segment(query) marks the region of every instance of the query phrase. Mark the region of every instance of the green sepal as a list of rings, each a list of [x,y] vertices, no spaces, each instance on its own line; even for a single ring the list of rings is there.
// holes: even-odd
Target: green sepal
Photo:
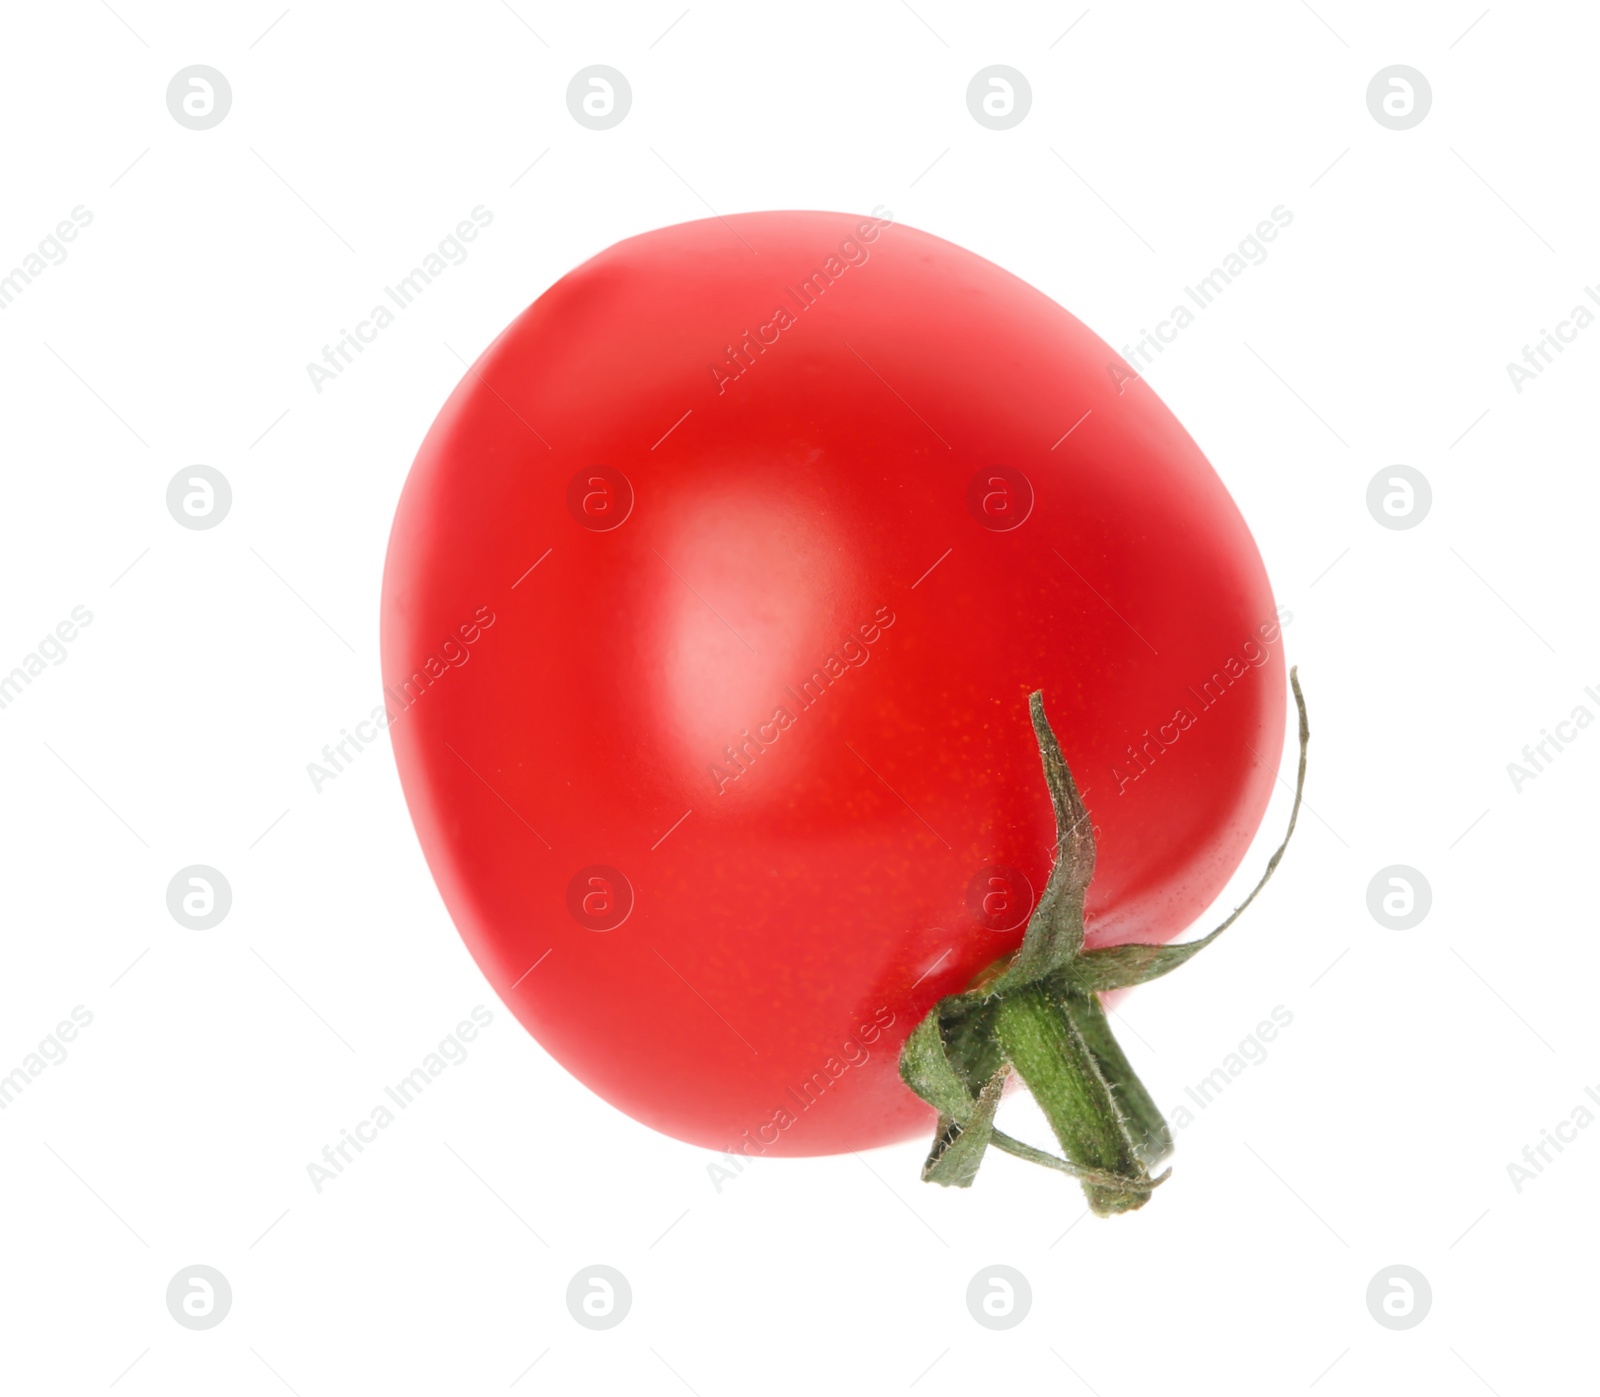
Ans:
[[[938,1111],[941,1117],[963,1122],[974,1108],[974,1094],[950,1062],[942,1036],[939,1013],[928,1013],[909,1037],[901,1052],[899,1067],[901,1078],[914,1093]]]
[[[985,1151],[991,1141],[995,1112],[1000,1100],[1007,1072],[1002,1068],[986,1083],[963,1120],[942,1115],[932,1149],[922,1169],[922,1180],[957,1187],[969,1187],[975,1179]]]
[[[1057,849],[1050,877],[1029,921],[1022,944],[1009,966],[984,989],[991,997],[1040,980],[1070,964],[1082,949],[1084,934],[1083,910],[1087,889],[1095,867],[1096,854],[1092,824],[1069,767],[1045,715],[1041,692],[1030,694],[1030,714],[1054,811]]]
[[[942,1036],[949,1065],[962,1079],[971,1095],[975,1096],[1004,1064],[993,1030],[994,1003],[980,994],[947,998],[939,1017]]]
[[[990,1143],[996,1148],[1029,1162],[1039,1164],[1059,1171],[1087,1185],[1094,1185],[1109,1189],[1123,1188],[1127,1182],[1125,1178],[1107,1171],[1084,1169],[1047,1152],[1021,1142],[999,1130],[993,1129]],[[1148,1180],[1152,1187],[1160,1185],[1170,1176],[1170,1169]]]
[[[1066,992],[1079,994],[1098,993],[1144,984],[1170,973],[1207,946],[1217,933],[1212,933],[1203,939],[1177,945],[1154,945],[1130,943],[1082,953],[1055,978]]]
[[[1305,704],[1296,669],[1291,668],[1290,681],[1298,712],[1299,757],[1293,805],[1284,838],[1270,858],[1262,876],[1243,902],[1215,930],[1196,940],[1175,945],[1126,944],[1080,953],[1063,968],[1058,981],[1066,988],[1085,993],[1096,993],[1148,983],[1173,971],[1211,944],[1241,916],[1276,871],[1294,832],[1302,802],[1310,732]]]
[[[940,1112],[939,1127],[921,1174],[925,1181],[966,1188],[973,1182],[990,1139],[995,1112],[1003,1089],[1006,1072],[990,1034],[970,1031],[968,1021],[984,1017],[980,1014],[954,1015],[955,1043],[946,1042],[946,1016],[929,1013],[909,1038],[900,1058],[901,1077],[914,1092]],[[972,1057],[990,1059],[987,1068]],[[982,1083],[975,1092],[973,1082]]]

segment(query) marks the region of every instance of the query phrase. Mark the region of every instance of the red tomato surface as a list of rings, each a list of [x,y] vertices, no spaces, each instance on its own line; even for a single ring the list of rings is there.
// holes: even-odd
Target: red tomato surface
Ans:
[[[497,992],[560,1064],[637,1121],[700,1146],[813,1155],[874,1146],[923,1132],[932,1116],[897,1077],[898,1048],[929,1007],[1019,944],[1024,916],[1051,868],[1054,828],[1026,699],[1038,687],[1099,832],[1099,864],[1089,897],[1090,944],[1173,938],[1217,895],[1245,852],[1272,790],[1284,735],[1284,662],[1269,579],[1238,509],[1192,439],[1108,346],[1049,298],[974,253],[883,218],[775,211],[687,223],[621,241],[558,281],[499,337],[457,387],[423,444],[397,510],[383,583],[382,656],[398,769],[428,863],[463,939]]]

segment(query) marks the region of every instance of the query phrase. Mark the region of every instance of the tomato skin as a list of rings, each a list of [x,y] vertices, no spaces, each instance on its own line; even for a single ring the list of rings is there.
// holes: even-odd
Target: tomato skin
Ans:
[[[606,1100],[651,1127],[705,1147],[794,1156],[866,1148],[925,1132],[931,1113],[898,1080],[898,1047],[931,1005],[1020,944],[1028,891],[1044,888],[1055,836],[1026,699],[1037,687],[1095,822],[1100,858],[1088,902],[1089,945],[1172,939],[1205,910],[1244,855],[1271,794],[1284,737],[1283,647],[1264,565],[1237,508],[1192,439],[1105,343],[1038,291],[975,255],[911,228],[845,214],[780,212],[680,224],[619,243],[562,278],[501,335],[462,381],[424,441],[398,506],[383,583],[382,657],[397,763],[423,851],[461,936],[498,993],[550,1054]]]

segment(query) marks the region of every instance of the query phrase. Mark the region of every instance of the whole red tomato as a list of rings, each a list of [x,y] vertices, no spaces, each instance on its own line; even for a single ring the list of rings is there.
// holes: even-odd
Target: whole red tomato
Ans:
[[[558,281],[501,335],[460,383],[423,444],[397,509],[383,586],[382,657],[397,763],[422,846],[456,926],[497,992],[557,1061],[636,1120],[703,1147],[795,1156],[865,1148],[924,1132],[933,1115],[900,1081],[896,1054],[924,1013],[1015,948],[1051,867],[1055,835],[1027,698],[1039,690],[1095,823],[1099,863],[1087,902],[1088,945],[1172,939],[1215,898],[1245,852],[1271,792],[1284,733],[1284,671],[1273,599],[1252,535],[1204,455],[1146,384],[1066,310],[994,264],[878,212],[874,217],[786,211],[676,225],[618,243]]]

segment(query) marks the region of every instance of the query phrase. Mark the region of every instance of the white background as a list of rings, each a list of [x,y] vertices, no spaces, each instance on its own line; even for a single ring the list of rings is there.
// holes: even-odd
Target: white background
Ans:
[[[0,987],[0,1074],[14,1068],[78,1004],[94,1021],[0,1116],[5,1222],[0,1385],[17,1393],[668,1392],[962,1392],[1001,1381],[1069,1394],[1544,1392],[1587,1381],[1599,1130],[1586,1130],[1518,1193],[1506,1168],[1598,1085],[1590,799],[1600,734],[1590,729],[1518,793],[1505,766],[1600,684],[1593,628],[1597,327],[1518,394],[1504,367],[1599,283],[1594,11],[1578,4],[1367,3],[964,5],[537,4],[214,6],[73,2],[8,9],[2,264],[13,267],[80,203],[94,221],[0,316],[4,420],[0,672],[82,605],[95,619],[0,716],[6,908]],[[1313,708],[1310,814],[1271,890],[1215,951],[1123,1004],[1124,1041],[1161,1105],[1174,1106],[1279,1004],[1294,1024],[1180,1136],[1175,1175],[1143,1213],[1099,1221],[1063,1180],[1001,1156],[966,1194],[919,1184],[920,1142],[851,1158],[759,1161],[717,1190],[704,1153],[637,1127],[566,1077],[496,1002],[458,941],[424,867],[385,745],[315,792],[305,767],[378,702],[377,597],[390,515],[422,433],[471,358],[553,279],[622,236],[716,211],[876,206],[1016,271],[1121,348],[1281,204],[1294,222],[1147,373],[1232,489],[1262,548]],[[469,254],[320,395],[304,368],[479,203],[494,217]],[[319,1195],[305,1169],[480,1002],[495,1015],[469,1056]],[[167,481],[196,462],[225,473],[234,505],[216,530],[182,530],[165,509]],[[566,110],[567,80],[593,62],[627,74],[633,109],[612,131],[583,130]],[[591,1333],[567,1313],[568,1280],[598,1262],[630,1278],[634,1308],[619,1328]],[[218,1328],[192,1333],[166,1311],[168,1279],[197,1262],[228,1276],[233,1308]],[[967,113],[966,83],[991,62],[1022,70],[1034,100],[1021,125],[993,133]],[[164,902],[174,872],[200,862],[224,871],[235,901],[215,930],[180,927]],[[1026,1321],[995,1333],[968,1316],[967,1282],[993,1262],[1020,1269],[1034,1292]],[[224,72],[234,101],[221,125],[195,133],[167,113],[168,79],[193,62]],[[1413,530],[1382,529],[1365,507],[1368,480],[1398,462],[1429,478],[1433,509]],[[1426,120],[1397,133],[1368,114],[1367,82],[1395,62],[1420,68],[1434,92]],[[1399,932],[1368,915],[1367,883],[1390,863],[1421,869],[1434,891],[1429,917]],[[1398,1262],[1430,1279],[1432,1312],[1398,1333],[1368,1315],[1368,1281]],[[1223,907],[1256,876],[1286,813],[1282,792]]]

